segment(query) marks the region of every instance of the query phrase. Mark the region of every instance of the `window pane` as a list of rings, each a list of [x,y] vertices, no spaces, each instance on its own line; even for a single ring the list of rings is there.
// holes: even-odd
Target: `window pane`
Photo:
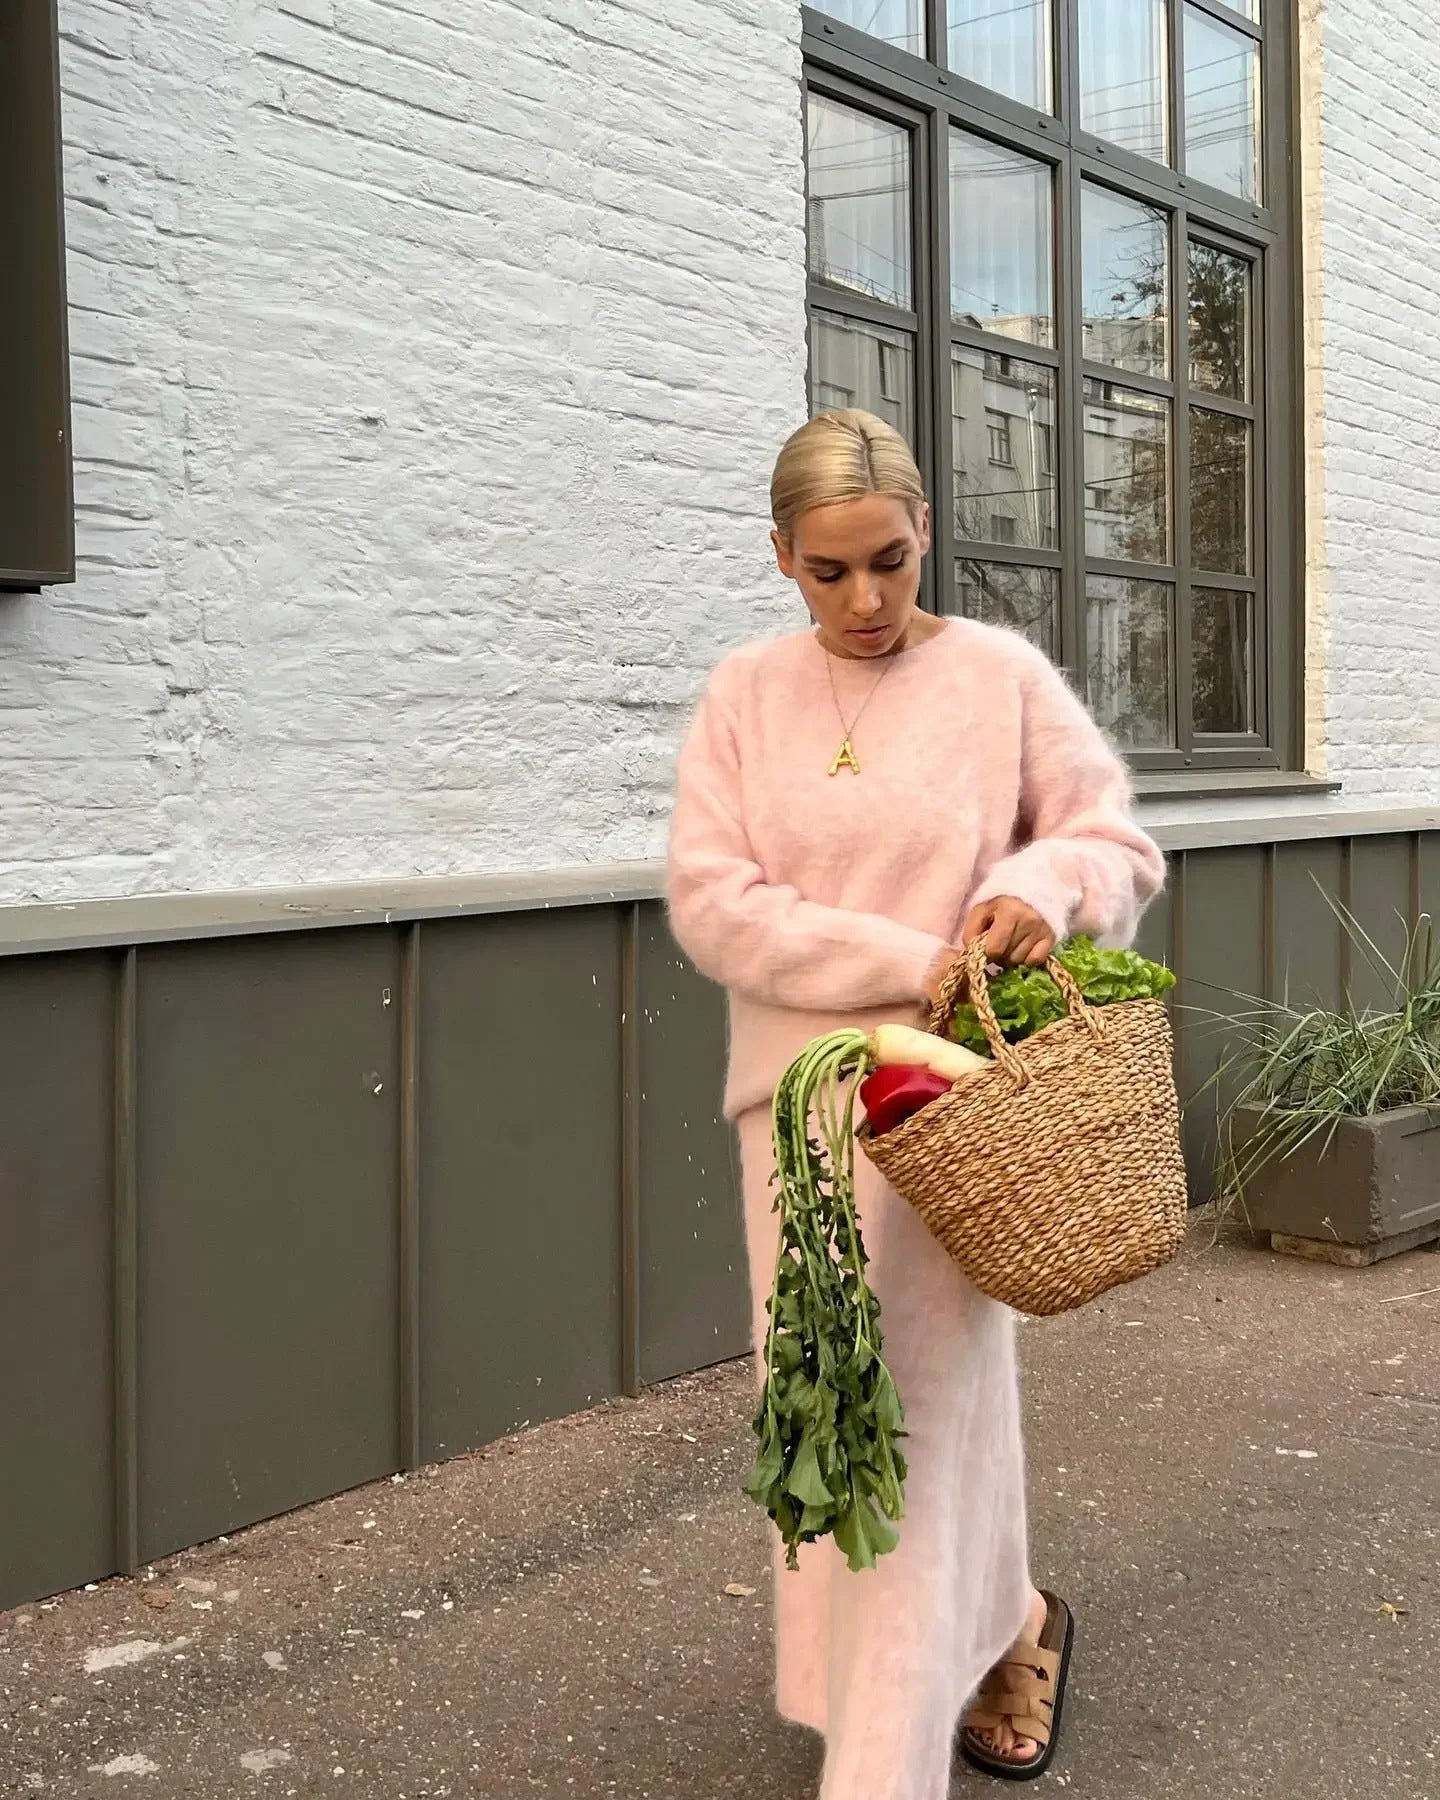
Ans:
[[[907,334],[817,311],[811,324],[812,413],[858,407],[888,421],[915,445],[913,345]]]
[[[1253,601],[1250,595],[1198,588],[1192,594],[1193,696],[1195,731],[1199,734],[1252,734],[1255,730],[1253,627]]]
[[[976,83],[1048,112],[1053,110],[1052,63],[1052,21],[1049,0],[948,0],[948,61],[951,69]]]
[[[1170,560],[1169,448],[1170,402],[1107,382],[1087,378],[1084,384],[1084,471],[1086,514],[1086,553],[1093,558],[1167,564]]]
[[[951,133],[951,301],[954,320],[1031,343],[1050,346],[1054,340],[1053,215],[1050,166],[965,132]]]
[[[1173,589],[1168,584],[1091,575],[1087,581],[1087,675],[1089,703],[1097,719],[1124,748],[1171,748],[1175,741],[1171,695]]]
[[[963,616],[1006,627],[1022,634],[1054,660],[1057,653],[1055,626],[1058,592],[1058,571],[966,559],[956,562],[956,607]]]
[[[1080,0],[1080,52],[1081,122],[1083,129],[1135,153],[1163,163],[1169,159],[1166,0]]]
[[[1245,259],[1230,255],[1203,243],[1192,242],[1189,247],[1189,283],[1190,383],[1196,388],[1242,400],[1249,397],[1250,265]]]
[[[1251,427],[1248,421],[1194,407],[1190,416],[1191,562],[1199,568],[1247,575],[1251,567],[1248,499]]]
[[[922,0],[810,0],[817,10],[904,50],[924,56],[925,44]]]
[[[1188,176],[1252,201],[1258,193],[1259,48],[1253,39],[1189,6],[1185,15],[1185,157]]]
[[[823,283],[906,308],[912,304],[910,173],[910,134],[899,126],[814,96],[808,110],[809,266],[812,274]]]
[[[1082,190],[1083,353],[1086,358],[1152,376],[1168,375],[1170,298],[1168,217],[1164,212],[1086,182]]]
[[[959,539],[1056,548],[1057,488],[1055,470],[1055,371],[1038,364],[958,345],[952,349],[951,393],[955,528]]]

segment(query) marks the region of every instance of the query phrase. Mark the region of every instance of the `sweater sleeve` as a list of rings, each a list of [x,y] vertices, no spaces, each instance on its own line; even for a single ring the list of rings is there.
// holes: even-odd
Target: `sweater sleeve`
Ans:
[[[713,688],[703,699],[680,756],[668,864],[667,898],[674,937],[705,976],[762,1003],[808,1010],[849,1010],[922,1001],[928,972],[946,947],[944,940],[881,915],[851,911],[808,901],[793,887],[768,882],[747,839],[740,801],[739,757],[734,722]]]
[[[1059,938],[1082,931],[1112,945],[1131,942],[1143,909],[1164,884],[1165,868],[1162,852],[1132,819],[1129,773],[1062,675],[1037,654],[1025,674],[1021,806],[1024,842],[993,867],[974,897],[975,904],[1009,895],[1026,902],[1043,917]]]

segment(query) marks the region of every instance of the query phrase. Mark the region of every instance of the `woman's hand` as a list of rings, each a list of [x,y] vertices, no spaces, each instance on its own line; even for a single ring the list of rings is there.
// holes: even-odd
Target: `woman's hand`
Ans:
[[[1056,937],[1042,917],[1022,901],[1011,897],[1002,897],[973,908],[962,933],[965,946],[983,936],[989,961],[1006,965],[1042,965],[1055,947]],[[965,964],[966,950],[963,946],[950,946],[935,959],[926,982],[926,993],[932,1005],[939,1003],[943,983],[956,964]]]
[[[980,904],[972,910],[963,928],[962,939],[966,945],[983,938],[989,961],[1006,966],[1037,966],[1045,964],[1055,947],[1057,937],[1046,922],[1032,907],[1017,898],[1003,896]]]

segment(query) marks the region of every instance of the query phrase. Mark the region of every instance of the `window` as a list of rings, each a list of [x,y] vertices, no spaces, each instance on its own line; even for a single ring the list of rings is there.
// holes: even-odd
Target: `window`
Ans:
[[[932,599],[939,609],[1005,622],[1044,646],[1085,689],[1092,707],[1143,770],[1297,766],[1300,456],[1290,108],[1294,10],[1253,0],[1042,0],[1000,9],[987,0],[832,0],[805,11],[812,398],[819,407],[840,391],[904,429],[937,496]]]
[[[0,239],[5,249],[4,273],[0,278],[0,580],[0,587],[25,589],[73,578],[73,524],[70,460],[55,9],[47,0],[11,0],[0,11]]]

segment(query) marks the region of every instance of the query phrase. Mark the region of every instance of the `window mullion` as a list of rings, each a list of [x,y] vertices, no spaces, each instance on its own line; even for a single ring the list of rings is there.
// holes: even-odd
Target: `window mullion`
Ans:
[[[949,413],[949,276],[950,254],[949,226],[948,117],[938,109],[918,128],[915,157],[917,229],[921,279],[916,289],[921,311],[917,360],[921,383],[919,418],[925,472],[931,493],[932,535],[930,602],[937,614],[949,611],[953,603],[954,575],[953,466]]]
[[[943,69],[948,67],[948,0],[925,0],[926,24],[931,60],[936,66]]]
[[[1182,178],[1186,172],[1184,39],[1184,0],[1168,0],[1168,16],[1169,48],[1168,67],[1171,150],[1171,166]]]
[[[1067,158],[1057,171],[1055,184],[1057,261],[1056,334],[1062,360],[1057,397],[1059,420],[1059,527],[1062,558],[1060,609],[1060,658],[1082,692],[1086,691],[1088,666],[1085,591],[1085,529],[1082,338],[1080,310],[1080,175],[1074,158]]]
[[[1172,349],[1175,392],[1173,428],[1175,497],[1174,519],[1176,579],[1174,592],[1176,711],[1177,742],[1188,764],[1193,757],[1195,745],[1194,720],[1194,658],[1191,563],[1191,472],[1189,303],[1190,267],[1186,213],[1179,209],[1172,221]]]

